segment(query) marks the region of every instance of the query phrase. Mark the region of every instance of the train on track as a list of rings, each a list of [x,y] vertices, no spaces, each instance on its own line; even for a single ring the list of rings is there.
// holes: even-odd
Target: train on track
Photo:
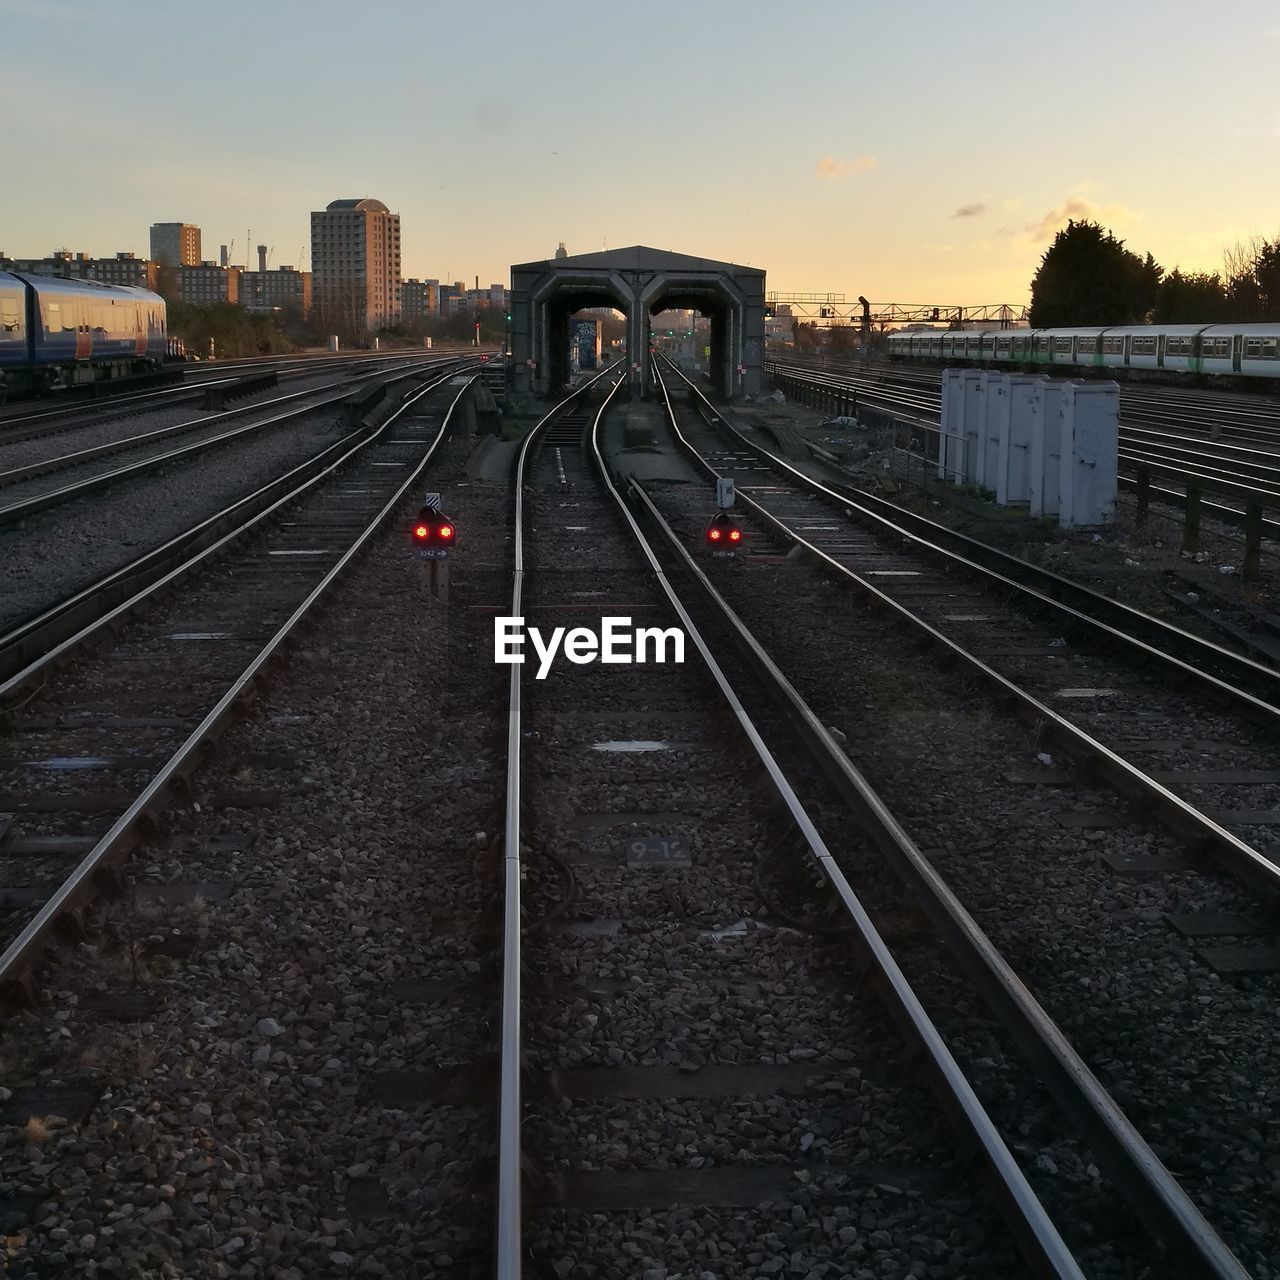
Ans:
[[[1133,371],[1149,377],[1163,373],[1219,379],[1242,378],[1280,380],[1280,323],[1196,324],[972,331],[923,331],[890,333],[886,345],[891,358],[1033,368],[1063,366],[1111,371]]]
[[[167,353],[166,306],[161,296],[140,288],[0,271],[0,403],[11,395],[37,393],[103,379],[158,370]]]

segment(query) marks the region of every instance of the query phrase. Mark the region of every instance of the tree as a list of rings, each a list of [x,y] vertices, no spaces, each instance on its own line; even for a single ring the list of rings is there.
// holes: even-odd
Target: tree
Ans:
[[[827,329],[827,345],[831,352],[845,354],[853,351],[855,347],[855,330],[851,324],[836,324]]]
[[[812,322],[794,322],[793,327],[793,338],[794,346],[797,351],[817,349],[820,344],[817,334],[817,325]]]
[[[270,354],[293,349],[294,344],[277,326],[275,317],[266,315],[251,315],[236,304],[220,304],[209,308],[173,301],[167,308],[168,333],[182,339],[189,353],[205,355],[212,340],[216,356],[226,358]]]
[[[1164,324],[1193,323],[1216,323],[1225,321],[1228,317],[1227,297],[1220,276],[1216,273],[1191,273],[1184,275],[1176,268],[1161,282],[1153,315],[1153,322]]]
[[[1255,262],[1254,272],[1261,298],[1263,312],[1262,319],[1268,321],[1280,320],[1280,241],[1273,243],[1266,243]]]
[[[1072,220],[1060,231],[1042,259],[1031,287],[1030,322],[1033,328],[1088,325],[1119,325],[1146,321],[1155,305],[1163,271],[1149,252],[1143,260],[1097,223]]]
[[[1227,319],[1234,323],[1244,323],[1280,320],[1280,236],[1272,243],[1256,235],[1225,248],[1223,274],[1227,308]]]
[[[1224,248],[1223,275],[1228,315],[1232,323],[1247,323],[1263,320],[1263,302],[1255,267],[1268,246],[1258,235]]]

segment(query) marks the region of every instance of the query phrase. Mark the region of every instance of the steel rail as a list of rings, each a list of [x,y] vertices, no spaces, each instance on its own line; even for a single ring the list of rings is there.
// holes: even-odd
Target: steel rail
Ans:
[[[65,392],[53,392],[54,397],[65,394],[75,398],[75,402],[26,414],[0,414],[0,443],[8,443],[12,438],[6,428],[57,419],[79,413],[96,414],[139,401],[154,400],[158,409],[165,406],[157,402],[171,398],[173,403],[204,394],[208,390],[239,381],[233,374],[235,370],[248,371],[274,366],[286,375],[323,371],[325,366],[349,363],[362,357],[348,353],[341,356],[311,356],[294,359],[275,357],[237,363],[188,364],[175,371],[182,374],[183,382],[150,390],[124,391],[118,394],[107,393],[102,399],[80,400],[77,388],[70,388]],[[408,360],[422,357],[423,351],[368,352],[363,358],[373,360]],[[443,358],[449,358],[449,353],[440,353]]]
[[[1224,463],[1236,462],[1236,454],[1249,454],[1261,459],[1272,458],[1280,463],[1280,455],[1218,443],[1219,454],[1181,447],[1216,443],[1201,436],[1162,434],[1173,443],[1161,446],[1168,458],[1137,451],[1147,446],[1143,437],[1162,435],[1150,428],[1121,423],[1119,462],[1128,472],[1141,465],[1178,479],[1199,478],[1206,487],[1242,499],[1259,498],[1272,503],[1280,497],[1275,490],[1260,488],[1226,478],[1222,470],[1207,463],[1201,471],[1190,471],[1173,461],[1171,455],[1182,452]],[[901,423],[937,433],[938,404],[871,387],[855,378],[846,380],[800,366],[774,366],[786,370],[785,378],[842,394],[856,393],[864,407],[893,414]],[[1244,523],[1244,511],[1205,502],[1204,512],[1238,527]],[[1162,502],[1185,506],[1185,498],[1162,488],[1152,488],[1151,493]],[[1280,537],[1280,522],[1263,519],[1264,536]],[[932,420],[913,416],[920,409],[935,416]],[[1246,460],[1239,464],[1269,469],[1264,462],[1251,463]],[[1121,487],[1132,490],[1123,473],[1119,476]]]
[[[285,621],[179,747],[0,956],[0,992],[11,994],[29,980],[33,967],[60,921],[93,896],[96,880],[107,867],[117,864],[137,845],[143,824],[163,811],[176,784],[197,769],[204,746],[226,727],[239,701],[253,688],[263,671],[316,604],[345,573],[369,540],[404,501],[405,495],[418,480],[446,434],[455,408],[470,388],[473,377],[456,394],[432,443],[418,464],[355,541]],[[365,448],[415,401],[428,393],[425,387],[403,403],[380,429],[350,452]],[[307,484],[312,488],[342,464],[336,463]],[[0,685],[0,700],[13,682]],[[263,512],[253,523],[266,518]],[[162,584],[153,584],[152,593]]]
[[[1203,463],[1187,464],[1174,455],[1184,451],[1173,449],[1159,450],[1151,446],[1136,447],[1122,440],[1118,453],[1119,461],[1131,469],[1144,466],[1157,473],[1186,480],[1199,480],[1203,487],[1243,500],[1256,498],[1273,507],[1280,503],[1280,489],[1273,487],[1258,487],[1266,478],[1241,475],[1234,476],[1223,468]]]
[[[1243,527],[1246,522],[1246,513],[1242,508],[1230,507],[1202,498],[1199,506],[1203,514],[1221,522],[1236,527]],[[1187,502],[1186,493],[1152,483],[1149,487],[1149,493],[1166,505],[1185,509]],[[1265,538],[1280,541],[1280,521],[1263,518],[1262,533]],[[1118,477],[1118,487],[1127,492],[1137,492],[1141,486],[1135,475],[1121,473]],[[1264,547],[1260,550],[1263,555],[1275,554]]]
[[[807,746],[855,813],[860,816],[892,866],[913,891],[939,933],[946,938],[991,1007],[1011,1031],[1028,1060],[1103,1161],[1148,1229],[1163,1243],[1180,1275],[1245,1280],[1247,1273],[1005,959],[762,646],[707,577],[638,481],[631,485],[646,514],[662,532],[671,551],[779,699]],[[796,538],[825,564],[846,574],[884,605],[895,608],[938,640],[950,644],[933,629],[815,547]],[[682,435],[663,378],[659,376],[669,420],[677,437],[710,477],[717,474]],[[969,659],[988,676],[1017,691],[978,659]],[[1048,708],[1037,704],[1037,712],[1053,720],[1062,720]]]
[[[28,499],[0,506],[0,524],[17,520],[108,485],[118,479],[139,474],[271,425],[342,402],[352,394],[349,383],[337,394],[231,430],[190,445],[167,451]],[[331,386],[290,393],[263,403],[222,411],[200,420],[193,420],[20,467],[0,473],[0,485],[8,485],[94,460],[101,457],[195,431],[227,418],[236,417],[309,396],[322,395]],[[361,376],[362,380],[386,377],[388,386],[429,371],[433,363],[388,375],[379,372]]]
[[[868,598],[926,637],[939,650],[980,677],[1000,701],[1017,711],[1036,731],[1050,734],[1068,754],[1088,759],[1100,775],[1124,795],[1155,812],[1170,829],[1197,848],[1211,853],[1233,874],[1270,898],[1280,895],[1280,866],[1025,690],[835,558],[814,545],[739,488],[739,497],[771,529],[866,594]],[[718,473],[681,432],[672,415],[673,429],[680,447],[710,479],[718,478]],[[1128,637],[1140,652],[1149,651],[1182,672],[1188,672],[1218,688],[1222,682]],[[804,479],[804,475],[739,435],[739,439],[778,466]],[[847,505],[850,501],[813,480],[811,490]],[[922,541],[873,512],[874,520],[911,541]],[[1267,723],[1274,723],[1274,708],[1241,693],[1244,706],[1268,708]],[[999,575],[992,575],[999,583],[1024,591],[1030,590]],[[1105,634],[1123,635],[1101,623],[1093,623]]]
[[[521,832],[522,732],[522,663],[512,663],[509,681],[503,855],[502,979],[498,1119],[498,1167],[495,1235],[495,1273],[499,1280],[520,1280],[523,1270],[521,1125],[522,1121],[521,1069],[522,1061],[521,974],[522,885]],[[601,380],[617,370],[607,369],[560,401],[527,433],[516,456],[514,467],[514,522],[513,569],[510,617],[521,617],[525,568],[524,491],[528,459],[552,422],[580,399],[586,398]],[[609,394],[616,394],[621,378]]]
[[[228,545],[223,535],[241,536],[247,518],[280,509],[278,499],[289,502],[305,490],[305,482],[328,467],[333,460],[343,461],[351,455],[353,445],[370,433],[371,428],[360,428],[331,444],[311,458],[188,529],[0,635],[0,681],[27,667],[62,641],[97,621],[105,604],[128,601],[127,612],[131,612],[147,598],[145,585],[186,561],[184,573],[199,564],[197,552]],[[424,395],[439,388],[457,374],[451,369],[422,387]],[[0,701],[7,686],[0,686]],[[73,650],[63,649],[63,658]]]
[[[1263,458],[1280,459],[1276,452],[1223,443],[1210,434],[1215,427],[1224,435],[1255,444],[1269,441],[1280,444],[1280,421],[1273,430],[1259,424],[1231,421],[1233,410],[1208,399],[1198,402],[1175,401],[1150,403],[1123,386],[1120,395],[1120,433],[1158,433],[1182,443],[1213,444],[1225,451],[1254,453]],[[881,408],[902,406],[938,415],[940,411],[940,381],[936,373],[923,382],[902,370],[890,376],[869,377],[850,366],[813,366],[773,361],[766,365],[766,373],[838,392],[856,392],[868,405]],[[1068,378],[1080,372],[1067,366],[1048,366],[1037,370],[1042,376]],[[1019,369],[999,364],[963,367],[1017,373]],[[1205,416],[1215,414],[1223,420],[1206,424]]]
[[[823,484],[742,433],[719,414],[704,394],[675,369],[702,403],[703,414],[710,424],[809,492],[834,503],[851,515],[904,539],[929,554],[989,582],[998,583],[1060,619],[1167,667],[1176,677],[1205,687],[1239,711],[1269,728],[1280,729],[1280,671],[1233,652],[1135,608],[950,529],[849,484]],[[1225,673],[1236,685],[1211,673],[1206,666]]]
[[[1227,443],[1210,438],[1171,435],[1168,431],[1152,427],[1129,425],[1121,427],[1132,445],[1163,449],[1171,453],[1180,453],[1205,458],[1214,463],[1225,463],[1247,468],[1254,468],[1263,473],[1271,472],[1280,478],[1280,452]]]
[[[881,982],[879,990],[897,1024],[920,1051],[953,1123],[981,1155],[997,1198],[1026,1257],[1038,1276],[1084,1277],[1077,1263],[915,992],[826,843],[698,627],[610,475],[599,445],[599,428],[605,405],[592,425],[591,442],[597,470],[661,588],[701,656],[729,708],[821,872],[839,898]],[[632,486],[673,551],[706,590],[714,590],[637,481]],[[806,707],[808,729],[822,735],[833,751],[839,751],[829,734]],[[756,645],[746,628],[731,614],[727,615],[736,638]],[[766,679],[786,682],[776,667],[766,671]]]

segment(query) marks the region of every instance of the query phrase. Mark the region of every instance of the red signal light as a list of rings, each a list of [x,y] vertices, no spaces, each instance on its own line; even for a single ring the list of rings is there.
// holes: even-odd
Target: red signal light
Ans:
[[[725,511],[720,511],[713,516],[706,530],[706,539],[709,544],[715,545],[727,542],[736,547],[743,539],[743,532],[737,523]]]
[[[411,527],[411,536],[415,544],[422,545],[440,544],[451,545],[456,542],[457,534],[456,526],[451,519],[443,515],[435,507],[422,507]]]

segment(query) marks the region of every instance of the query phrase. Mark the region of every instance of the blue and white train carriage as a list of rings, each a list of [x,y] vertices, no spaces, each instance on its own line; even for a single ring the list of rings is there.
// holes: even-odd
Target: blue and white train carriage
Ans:
[[[35,392],[158,368],[166,353],[166,307],[161,296],[139,288],[0,271],[0,402],[11,394]]]

